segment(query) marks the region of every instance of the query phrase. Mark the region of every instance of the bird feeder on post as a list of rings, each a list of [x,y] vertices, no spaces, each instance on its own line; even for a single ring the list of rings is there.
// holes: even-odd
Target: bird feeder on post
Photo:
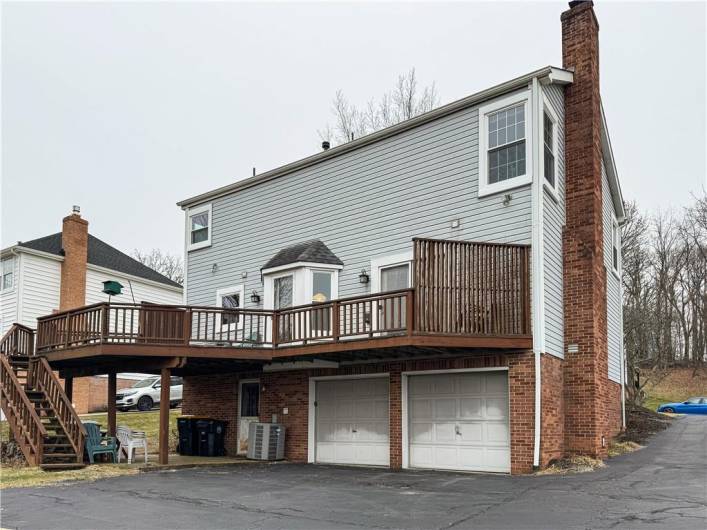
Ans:
[[[119,295],[123,293],[122,292],[123,285],[116,281],[112,280],[108,280],[103,282],[104,288],[102,292],[109,296],[109,304],[111,296]]]

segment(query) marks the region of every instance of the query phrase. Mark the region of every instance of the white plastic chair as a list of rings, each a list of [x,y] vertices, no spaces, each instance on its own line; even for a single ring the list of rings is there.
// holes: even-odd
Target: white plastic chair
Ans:
[[[118,463],[120,463],[122,454],[124,451],[127,458],[128,464],[132,463],[133,456],[135,448],[143,448],[145,461],[146,464],[148,460],[147,440],[144,432],[140,431],[134,431],[125,426],[118,426],[116,435],[120,443],[120,447],[118,453]]]

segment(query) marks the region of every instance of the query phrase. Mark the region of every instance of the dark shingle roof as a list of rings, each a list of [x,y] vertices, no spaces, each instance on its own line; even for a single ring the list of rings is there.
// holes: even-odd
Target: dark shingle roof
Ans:
[[[97,238],[89,234],[88,239],[87,259],[88,263],[116,271],[176,287],[182,287],[178,283],[171,280],[165,276],[141,263]],[[63,255],[62,246],[62,233],[58,233],[26,242],[19,242],[18,246],[58,255]]]
[[[307,262],[338,265],[343,266],[343,262],[320,240],[315,239],[292,245],[281,250],[263,266],[263,269],[267,269],[299,262]]]

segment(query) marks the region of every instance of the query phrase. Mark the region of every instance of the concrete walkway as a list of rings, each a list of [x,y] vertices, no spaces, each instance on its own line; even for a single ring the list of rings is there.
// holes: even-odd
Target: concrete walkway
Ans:
[[[160,529],[261,528],[273,529],[430,528],[578,529],[597,528],[707,529],[707,416],[678,418],[670,429],[655,436],[646,449],[610,460],[608,467],[597,472],[571,476],[527,476],[519,477],[433,472],[392,472],[386,470],[286,464],[219,467],[165,471],[59,487],[7,490],[2,493],[2,528],[63,529],[128,528]]]

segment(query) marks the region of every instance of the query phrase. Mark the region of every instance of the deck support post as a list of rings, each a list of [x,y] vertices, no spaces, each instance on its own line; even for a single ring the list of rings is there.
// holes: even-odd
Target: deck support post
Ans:
[[[107,415],[108,429],[108,435],[114,437],[116,436],[116,403],[117,381],[117,376],[116,372],[109,372],[108,377]]]
[[[67,396],[69,400],[73,405],[73,377],[67,377],[65,378],[64,379],[64,391]]]
[[[161,375],[160,404],[159,429],[159,464],[164,465],[168,464],[169,425],[171,370],[170,368],[161,368]]]

